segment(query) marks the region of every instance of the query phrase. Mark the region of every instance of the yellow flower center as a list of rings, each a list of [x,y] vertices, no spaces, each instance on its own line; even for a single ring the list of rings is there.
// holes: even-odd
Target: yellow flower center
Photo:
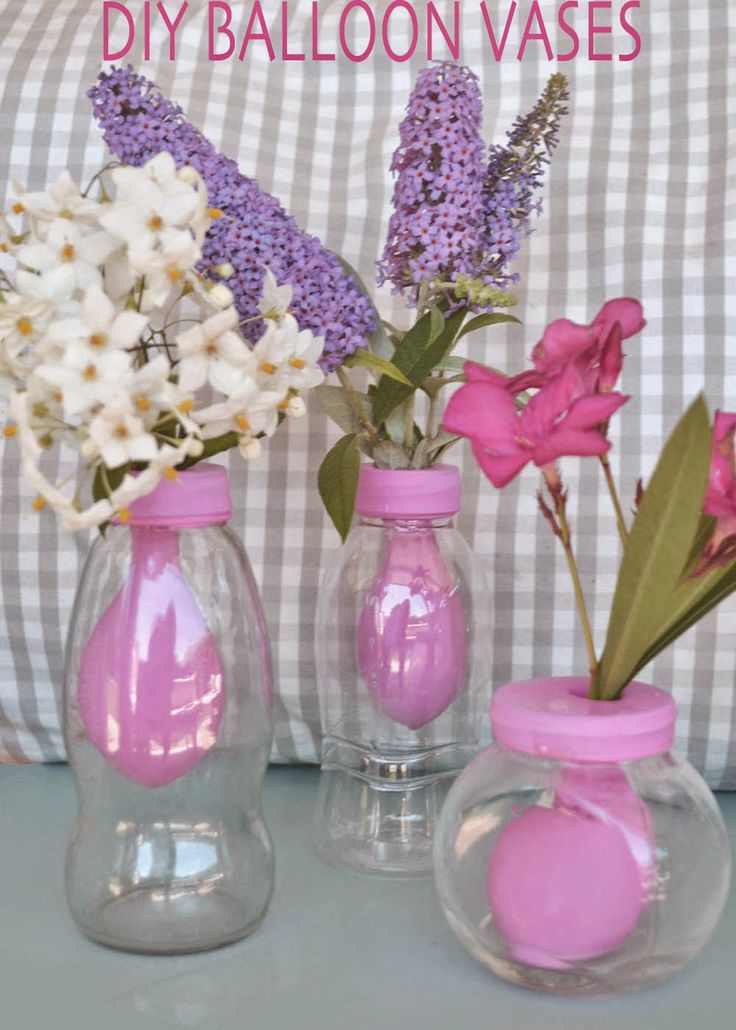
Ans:
[[[32,507],[34,511],[39,512],[46,506],[46,501],[43,497],[39,496],[34,499],[32,503]]]
[[[290,361],[290,365],[294,368],[300,370],[306,367],[306,363],[303,359],[294,357]]]
[[[118,513],[118,517],[119,521],[124,522],[130,521],[131,517],[131,512],[126,508],[122,508]]]
[[[205,346],[205,353],[209,356],[216,356],[218,353],[218,347],[217,342],[213,340],[209,340]]]
[[[117,439],[126,439],[130,436],[127,426],[123,423],[119,423],[115,428],[113,434]]]
[[[186,399],[178,405],[178,410],[183,413],[188,413],[193,409],[194,405],[194,401],[190,399]]]
[[[282,400],[278,405],[278,410],[283,411],[287,411],[289,403],[289,398],[287,397]]]
[[[82,374],[84,379],[91,381],[95,380],[97,377],[97,369],[94,364],[90,363],[85,368]]]
[[[66,262],[71,262],[75,259],[76,253],[75,249],[73,245],[68,243],[62,247],[61,251],[61,255],[62,259]]]
[[[136,406],[138,410],[142,412],[146,412],[150,409],[151,405],[149,399],[144,396],[139,396],[136,400]]]
[[[250,423],[246,416],[241,414],[237,417],[236,422],[237,426],[241,431],[246,432],[250,429]]]
[[[27,317],[22,317],[17,320],[17,328],[21,335],[28,336],[32,334],[33,330],[33,322]]]
[[[89,338],[90,344],[94,347],[104,347],[109,339],[106,334],[99,332],[97,333],[93,333]]]
[[[164,477],[172,481],[178,479],[177,470],[174,468],[166,468],[163,473]]]
[[[209,208],[207,212],[211,220],[220,220],[223,216],[223,211],[219,208]]]
[[[177,282],[181,280],[183,276],[182,270],[174,266],[170,266],[168,270],[168,275],[172,282]]]
[[[270,362],[265,362],[265,361],[260,364],[259,368],[262,373],[269,375],[273,375],[277,370],[277,366]]]
[[[161,230],[164,224],[163,219],[159,215],[155,214],[151,216],[148,222],[148,226],[151,230],[156,232]]]
[[[4,427],[3,434],[6,438],[11,438],[17,436],[17,426],[13,424]]]
[[[18,215],[24,213],[26,209],[24,205],[19,202],[13,204],[11,209],[14,214]]]

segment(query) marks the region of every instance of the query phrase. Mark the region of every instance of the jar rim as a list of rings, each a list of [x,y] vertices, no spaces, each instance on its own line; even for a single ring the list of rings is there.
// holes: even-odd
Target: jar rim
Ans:
[[[621,698],[615,701],[592,700],[586,696],[588,680],[583,677],[551,677],[514,682],[499,688],[494,694],[491,706],[491,719],[494,736],[498,742],[514,750],[547,758],[587,762],[623,762],[653,756],[670,750],[673,744],[676,709],[674,700],[668,692],[649,684],[633,682],[626,687]]]
[[[222,466],[204,461],[185,470],[178,470],[175,479],[162,478],[153,490],[130,504],[129,509],[130,516],[124,524],[130,526],[189,528],[225,523],[232,517],[232,509],[227,470]],[[115,524],[123,524],[118,516],[111,520]]]
[[[442,518],[457,515],[461,506],[461,482],[458,468],[445,464],[438,464],[426,469],[381,469],[370,463],[364,463],[360,467],[355,506],[356,513],[361,516],[390,519]]]

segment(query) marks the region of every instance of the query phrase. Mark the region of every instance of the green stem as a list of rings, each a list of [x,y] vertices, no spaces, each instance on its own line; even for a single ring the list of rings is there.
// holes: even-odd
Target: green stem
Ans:
[[[628,531],[624,517],[618,493],[612,473],[607,454],[602,454],[599,459],[602,467],[615,514],[618,530],[622,545],[625,547],[628,541]]]
[[[591,680],[591,684],[595,685],[598,673],[598,663],[590,620],[588,614],[578,567],[572,546],[570,528],[566,513],[566,497],[556,471],[550,474],[545,473],[545,478],[551,495],[555,505],[555,513],[559,524],[560,536],[573,584],[577,607],[580,619],[588,657]]]
[[[434,435],[434,426],[438,393],[433,391],[430,395],[427,419],[426,436],[430,440]]]
[[[351,381],[343,367],[339,367],[336,371],[339,380],[346,392],[347,398],[359,424],[366,435],[371,446],[376,447],[380,442],[377,432],[367,416],[360,398],[355,390]]]
[[[414,405],[415,395],[412,391],[412,393],[403,404],[404,426],[404,447],[410,455],[413,452],[414,444]]]

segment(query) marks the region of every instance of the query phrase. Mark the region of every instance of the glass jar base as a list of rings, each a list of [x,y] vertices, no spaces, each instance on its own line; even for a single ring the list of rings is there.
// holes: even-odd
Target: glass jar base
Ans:
[[[97,913],[96,924],[92,926],[75,916],[78,927],[89,939],[113,949],[135,953],[169,955],[194,953],[214,949],[234,943],[255,931],[264,918],[268,904],[255,914],[248,912],[242,902],[225,891],[213,890],[205,894],[177,889],[168,892],[156,887],[144,887],[128,892],[105,903]]]
[[[394,878],[431,876],[435,828],[441,807],[454,780],[469,757],[464,746],[453,746],[407,752],[375,752],[341,741],[326,744],[315,815],[314,842],[318,855],[329,864],[358,872]]]

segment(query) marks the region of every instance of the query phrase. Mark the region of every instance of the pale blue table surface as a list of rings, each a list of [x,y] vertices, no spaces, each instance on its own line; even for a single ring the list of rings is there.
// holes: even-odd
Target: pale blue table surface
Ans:
[[[460,948],[439,910],[431,880],[402,881],[376,880],[329,868],[316,859],[310,845],[310,822],[318,775],[313,768],[272,768],[267,775],[263,804],[278,856],[274,901],[263,925],[248,939],[226,949],[179,958],[139,957],[115,952],[93,944],[78,933],[66,910],[63,887],[63,863],[66,835],[75,811],[74,788],[65,766],[0,767],[0,1029],[5,1030],[67,1030],[163,1030],[168,1027],[226,1030],[505,1030],[610,1030],[614,1028],[729,1030],[736,1028],[736,892],[732,890],[722,922],[706,950],[682,974],[660,986],[625,998],[569,999],[534,995],[492,978]],[[736,794],[718,797],[736,845]]]

